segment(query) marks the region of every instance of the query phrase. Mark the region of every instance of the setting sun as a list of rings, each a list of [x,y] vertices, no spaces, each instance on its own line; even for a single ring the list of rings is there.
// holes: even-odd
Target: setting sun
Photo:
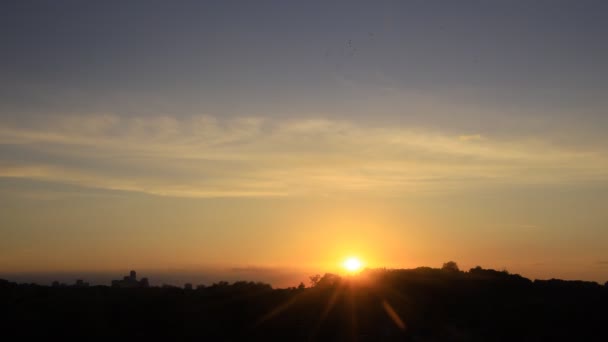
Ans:
[[[360,270],[362,266],[361,262],[358,258],[354,257],[349,257],[351,258],[348,258],[344,261],[343,266],[347,271],[352,272],[356,272]]]

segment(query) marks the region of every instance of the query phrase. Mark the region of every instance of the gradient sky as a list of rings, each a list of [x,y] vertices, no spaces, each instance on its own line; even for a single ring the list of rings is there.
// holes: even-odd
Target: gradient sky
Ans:
[[[453,259],[465,269],[478,265],[520,273],[527,277],[608,280],[608,11],[607,1],[423,1],[341,2],[241,1],[3,1],[0,10],[0,273],[237,267],[331,271],[348,255],[357,255],[370,267],[438,266]]]

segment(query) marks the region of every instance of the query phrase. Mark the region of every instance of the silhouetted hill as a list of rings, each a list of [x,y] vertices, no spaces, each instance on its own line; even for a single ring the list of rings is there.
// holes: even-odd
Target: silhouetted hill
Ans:
[[[422,268],[406,270],[367,269],[357,276],[345,277],[329,274],[313,279],[315,287],[307,288],[273,289],[267,284],[250,282],[220,283],[188,289],[173,287],[125,288],[98,286],[59,286],[49,287],[0,281],[1,320],[5,337],[41,337],[106,338],[129,337],[172,340],[197,337],[203,340],[338,340],[376,341],[395,340],[418,341],[507,341],[571,340],[608,341],[608,288],[593,282],[553,280],[532,281],[518,275],[478,267],[465,272],[444,265],[444,269]]]

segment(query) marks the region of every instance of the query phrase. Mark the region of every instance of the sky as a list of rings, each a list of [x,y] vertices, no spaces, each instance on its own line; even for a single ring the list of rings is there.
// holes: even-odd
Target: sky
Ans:
[[[129,269],[192,273],[246,270],[245,275],[273,281],[277,274],[340,272],[339,264],[348,256],[358,256],[367,267],[437,267],[452,259],[464,269],[477,266],[506,270],[530,277],[608,281],[608,96],[608,4],[604,1],[259,1],[4,1],[0,9],[0,275],[99,272],[126,273]]]

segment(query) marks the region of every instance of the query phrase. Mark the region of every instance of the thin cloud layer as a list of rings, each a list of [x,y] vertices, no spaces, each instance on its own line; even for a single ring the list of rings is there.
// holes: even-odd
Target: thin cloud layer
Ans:
[[[414,192],[445,191],[488,184],[555,183],[607,180],[607,155],[591,147],[556,145],[538,138],[520,138],[495,140],[480,133],[456,135],[391,126],[367,127],[353,122],[322,119],[268,119],[256,117],[223,120],[210,116],[198,116],[182,119],[167,117],[123,117],[115,115],[53,116],[26,123],[0,122],[0,147],[4,152],[0,158],[0,176],[71,184],[84,187],[141,192],[156,195],[187,197],[240,197],[320,195],[347,192],[395,195]]]

